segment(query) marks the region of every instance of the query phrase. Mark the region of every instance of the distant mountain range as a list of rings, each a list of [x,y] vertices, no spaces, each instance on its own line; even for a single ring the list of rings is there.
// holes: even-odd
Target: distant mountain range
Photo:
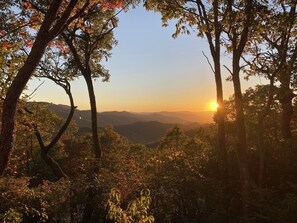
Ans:
[[[122,111],[112,111],[110,112],[102,112],[98,113],[98,127],[102,128],[110,125],[120,134],[124,136],[134,143],[153,144],[159,141],[165,134],[167,130],[178,124],[186,131],[187,130],[193,129],[205,124],[212,122],[213,112],[170,112],[162,111],[164,112],[138,113]],[[89,133],[91,129],[91,115],[90,110],[82,110],[76,109],[73,118],[76,122],[79,128],[79,133],[84,134]],[[65,118],[67,117],[70,109],[70,107],[66,105],[59,105],[43,102],[39,102],[48,104],[47,108],[53,110],[59,115]]]
[[[162,123],[177,123],[182,124],[197,123],[202,124],[211,123],[212,121],[213,112],[209,111],[201,112],[189,112],[185,111],[181,112],[165,112],[167,111],[159,112],[152,112],[138,113],[122,111],[112,111],[108,112],[102,112],[98,113],[98,125],[102,127],[109,125],[117,126],[118,125],[124,125],[131,124],[137,122],[141,122],[156,121]],[[90,110],[83,110],[75,109],[74,119],[80,127],[89,127],[90,125],[91,115]],[[54,111],[59,115],[65,118],[68,114],[70,107],[66,105],[59,105],[48,103],[48,108]]]

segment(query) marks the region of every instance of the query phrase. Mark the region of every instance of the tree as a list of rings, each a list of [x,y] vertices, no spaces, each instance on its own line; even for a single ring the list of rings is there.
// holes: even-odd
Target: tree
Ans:
[[[252,0],[239,1],[231,2],[230,0],[226,6],[227,20],[223,29],[226,34],[228,47],[232,58],[232,69],[229,70],[232,77],[234,91],[236,116],[237,136],[236,148],[238,160],[240,175],[241,187],[242,209],[243,220],[247,221],[250,192],[250,177],[248,163],[247,143],[245,121],[240,76],[241,67],[240,64],[242,55],[251,35],[251,28],[254,26],[253,21],[256,21],[257,9],[255,2]]]
[[[150,191],[148,190],[142,190],[140,193],[140,197],[138,197],[129,203],[129,204],[126,210],[122,210],[121,206],[120,208],[121,202],[121,195],[120,191],[114,188],[112,188],[110,193],[109,198],[107,201],[106,207],[108,211],[107,218],[114,221],[116,223],[154,223],[155,221],[154,217],[151,215],[149,215],[149,209],[151,202]]]
[[[88,90],[91,110],[91,120],[93,144],[95,155],[100,161],[102,151],[98,134],[97,107],[93,83],[91,78],[96,78],[103,77],[104,82],[109,79],[109,72],[101,64],[102,59],[110,56],[110,51],[116,42],[113,37],[113,30],[117,25],[117,21],[115,13],[115,9],[106,9],[103,7],[94,7],[89,11],[87,15],[73,25],[73,27],[68,27],[66,31],[62,35],[72,54],[72,61],[71,65],[74,65],[74,68],[79,71],[84,78],[86,82]]]
[[[37,33],[34,43],[30,52],[23,65],[19,70],[8,90],[3,104],[2,123],[0,142],[0,175],[2,175],[6,167],[14,145],[16,129],[15,121],[15,117],[18,99],[37,66],[49,42],[57,36],[65,27],[82,14],[89,4],[88,0],[82,4],[78,4],[78,0],[71,0],[66,6],[62,0],[52,0],[46,8],[46,13],[43,19],[39,30]]]
[[[184,147],[187,142],[188,138],[180,127],[176,126],[173,127],[173,128],[169,130],[161,141],[161,142],[158,148],[159,149],[179,150]]]
[[[69,99],[70,106],[70,110],[67,118],[57,133],[50,141],[46,146],[36,123],[33,123],[32,127],[33,127],[35,135],[38,141],[40,147],[42,159],[49,165],[58,179],[63,177],[67,177],[56,161],[49,155],[50,150],[55,146],[67,129],[70,124],[76,108],[71,90],[71,86],[69,80],[73,79],[73,74],[70,73],[67,66],[67,62],[60,62],[66,59],[62,57],[64,52],[59,52],[65,50],[59,44],[59,42],[55,42],[58,49],[55,50],[50,48],[46,52],[45,56],[38,67],[37,71],[35,75],[40,78],[46,78],[52,81],[59,86],[63,88]],[[27,111],[33,115],[33,113],[27,110]]]
[[[30,52],[24,61],[21,68],[17,72],[16,76],[9,87],[7,91],[3,105],[2,122],[0,141],[0,175],[2,175],[6,167],[13,149],[16,131],[16,122],[15,118],[18,100],[27,83],[32,76],[42,57],[46,48],[50,42],[74,21],[78,19],[83,15],[88,13],[88,10],[101,4],[101,1],[96,1],[84,0],[86,1],[71,0],[67,1],[63,0],[51,0],[53,1],[33,4],[32,2],[27,1],[23,4],[19,2],[13,3],[9,5],[5,5],[10,11],[13,15],[11,18],[18,18],[19,23],[16,23],[16,30],[19,30],[21,26],[28,30],[32,28],[38,30],[32,41],[28,42],[28,45],[32,47]],[[3,31],[1,26],[1,31],[6,35],[9,31]],[[12,10],[12,7],[19,9],[20,13],[16,10]],[[0,10],[7,10],[7,8],[3,8]]]
[[[36,122],[31,125],[33,129],[35,135],[38,141],[40,147],[41,155],[42,159],[49,165],[57,178],[58,179],[62,178],[63,177],[67,177],[67,176],[63,171],[59,165],[49,154],[50,150],[55,146],[60,139],[61,137],[67,129],[72,119],[74,112],[76,108],[71,91],[70,84],[66,78],[62,78],[51,76],[50,77],[48,73],[46,77],[46,78],[50,79],[58,85],[62,87],[68,96],[69,97],[70,105],[70,110],[67,118],[64,123],[60,128],[59,130],[46,146],[45,143],[39,130],[38,126]],[[32,115],[34,114],[34,113],[27,109],[25,110]]]
[[[271,16],[266,22],[265,26],[270,28],[266,32],[262,32],[261,35],[264,44],[268,45],[269,51],[266,56],[270,61],[270,66],[276,71],[276,78],[280,83],[280,89],[278,98],[282,108],[281,123],[281,129],[282,135],[285,140],[292,138],[291,123],[293,112],[292,100],[296,96],[293,91],[292,86],[293,88],[292,79],[296,72],[297,51],[296,42],[296,8],[297,4],[294,0],[287,3],[282,1],[277,1],[277,4],[269,8]]]
[[[176,32],[172,35],[175,37],[182,33],[190,34],[189,28],[186,25],[190,27],[194,27],[197,29],[199,37],[205,37],[209,45],[210,52],[213,60],[213,66],[207,58],[209,65],[210,65],[215,77],[217,99],[218,109],[217,107],[216,121],[218,125],[218,135],[217,142],[219,158],[219,168],[221,171],[221,178],[226,184],[228,175],[227,164],[227,156],[226,145],[225,128],[224,105],[223,90],[221,72],[221,48],[223,25],[227,15],[224,11],[222,5],[216,0],[211,2],[195,1],[161,1],[149,0],[145,1],[145,7],[149,10],[161,11],[163,24],[165,27],[170,19],[178,19],[176,26]]]
[[[267,88],[267,97],[266,106],[264,106],[262,111],[258,113],[258,135],[257,133],[259,155],[260,155],[258,183],[260,188],[262,187],[264,163],[265,157],[264,142],[263,142],[265,133],[264,124],[267,116],[269,115],[270,109],[275,100],[278,99],[282,107],[281,120],[281,130],[283,139],[287,140],[292,137],[291,124],[293,113],[292,99],[296,96],[293,92],[293,85],[292,81],[294,74],[296,71],[296,61],[297,51],[295,34],[296,30],[296,2],[290,2],[275,1],[276,4],[269,4],[265,5],[264,9],[260,15],[262,17],[261,21],[263,25],[261,28],[254,30],[250,46],[248,47],[247,52],[249,59],[245,59],[245,61],[249,66],[248,70],[246,70],[248,75],[258,75],[269,80],[269,88]],[[280,84],[279,89],[273,86]],[[278,93],[278,97],[274,97],[277,91]]]
[[[178,28],[176,34],[182,32],[189,33],[184,23],[187,23],[191,26],[198,24],[198,33],[206,35],[211,51],[215,67],[214,73],[216,78],[218,102],[222,104],[222,90],[220,78],[220,44],[224,43],[228,52],[232,55],[232,67],[231,72],[235,96],[235,103],[237,130],[237,141],[236,148],[241,180],[242,205],[244,218],[247,217],[248,204],[250,185],[247,157],[247,148],[245,122],[244,118],[242,94],[241,90],[240,75],[241,68],[240,63],[242,55],[250,37],[250,33],[258,8],[253,0],[241,1],[214,1],[210,4],[199,1],[174,1],[147,1],[147,7],[161,12],[163,21],[174,18],[179,19],[177,26]],[[219,109],[219,119],[221,123],[220,141],[224,145],[223,117]],[[220,37],[224,34],[224,38]]]
[[[269,85],[262,85],[247,89],[243,96],[246,116],[250,118],[247,122],[247,127],[249,131],[249,135],[250,141],[254,141],[251,139],[256,139],[256,143],[255,145],[257,148],[259,153],[258,178],[258,186],[261,190],[263,186],[264,173],[266,160],[266,150],[268,142],[273,139],[266,137],[269,135],[269,131],[268,127],[271,126],[272,120],[271,116],[274,115],[270,113],[279,113],[278,104],[275,99],[276,97],[276,88],[273,84],[273,78]]]

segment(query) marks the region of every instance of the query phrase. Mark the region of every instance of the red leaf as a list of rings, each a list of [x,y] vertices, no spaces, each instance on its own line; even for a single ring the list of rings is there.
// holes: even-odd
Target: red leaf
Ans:
[[[32,47],[33,45],[33,41],[31,40],[26,40],[25,45],[27,47]]]
[[[120,8],[124,6],[122,5],[124,5],[122,1],[113,1],[111,2],[102,2],[101,5],[103,8]]]
[[[0,44],[1,48],[8,49],[8,50],[12,48],[12,44],[11,43],[7,41],[2,41],[4,42],[0,42]]]

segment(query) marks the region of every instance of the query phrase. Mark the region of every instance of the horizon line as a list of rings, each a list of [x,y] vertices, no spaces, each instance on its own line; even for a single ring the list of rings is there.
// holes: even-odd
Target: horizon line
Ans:
[[[206,112],[210,112],[215,113],[216,111],[204,109],[194,111],[190,110],[172,110],[174,111],[167,110],[149,111],[141,111],[123,110],[122,109],[116,110],[113,109],[109,110],[101,110],[97,108],[97,113],[110,112],[120,112],[137,113],[173,113],[181,113],[186,112],[193,113]],[[55,103],[46,101],[29,101],[27,102],[45,103],[56,105],[65,106],[70,107],[70,105],[63,104],[59,103]],[[91,108],[87,109],[79,109],[79,106],[77,105],[76,104],[77,108],[75,109],[82,111],[86,111],[91,110]]]

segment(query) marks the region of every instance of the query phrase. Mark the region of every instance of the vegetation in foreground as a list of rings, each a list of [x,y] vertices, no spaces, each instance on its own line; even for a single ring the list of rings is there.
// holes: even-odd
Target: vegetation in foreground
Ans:
[[[190,135],[185,135],[182,129],[176,126],[168,131],[157,148],[148,148],[139,144],[132,144],[125,138],[116,133],[112,128],[106,128],[100,135],[103,151],[103,157],[101,167],[97,170],[98,162],[93,153],[91,135],[77,137],[75,125],[65,134],[49,155],[58,163],[67,177],[59,178],[45,162],[40,158],[40,148],[34,133],[25,127],[19,130],[16,149],[5,175],[1,180],[0,187],[2,201],[0,207],[2,222],[162,222],[237,222],[241,221],[240,182],[236,154],[232,146],[233,142],[234,122],[229,120],[227,127],[229,138],[228,143],[228,183],[222,182],[220,174],[215,140],[216,134],[216,127],[212,125],[192,131]],[[272,115],[265,140],[265,166],[262,178],[262,188],[259,187],[259,153],[256,148],[257,140],[254,130],[255,120],[251,117],[248,123],[248,134],[251,150],[249,154],[249,165],[251,169],[251,177],[255,179],[250,202],[249,222],[296,222],[296,201],[297,197],[295,171],[297,158],[293,140],[287,142],[279,140],[280,132],[276,131],[278,126]],[[55,127],[46,125],[42,133],[44,137]],[[48,114],[48,120],[41,123],[60,123]]]
[[[1,90],[0,181],[0,219],[4,222],[189,222],[296,222],[297,196],[296,167],[296,63],[297,59],[296,28],[296,1],[216,1],[167,1],[145,0],[146,9],[161,13],[164,27],[173,18],[176,22],[176,32],[173,37],[196,30],[198,37],[204,37],[208,42],[213,64],[208,60],[215,77],[218,108],[214,118],[215,124],[198,129],[187,136],[180,127],[176,126],[169,131],[156,148],[147,148],[142,145],[132,144],[109,127],[99,133],[97,123],[96,100],[93,87],[93,77],[108,81],[109,73],[101,64],[102,59],[110,57],[112,48],[117,44],[112,32],[118,25],[118,14],[140,2],[111,0],[101,1],[89,0],[17,1],[5,0],[0,3]],[[66,121],[43,106],[27,105],[29,95],[21,95],[31,77],[48,78],[61,87],[69,97],[70,109]],[[70,82],[80,76],[84,77],[88,90],[91,109],[91,134],[82,137],[76,134],[77,126],[72,120],[76,107],[72,96]],[[225,66],[231,75],[228,79],[233,83],[234,97],[224,102],[221,72],[221,56],[225,52],[232,61],[230,69]],[[269,84],[258,86],[243,93],[241,89],[241,76],[244,71],[249,76],[256,75],[266,79]]]

